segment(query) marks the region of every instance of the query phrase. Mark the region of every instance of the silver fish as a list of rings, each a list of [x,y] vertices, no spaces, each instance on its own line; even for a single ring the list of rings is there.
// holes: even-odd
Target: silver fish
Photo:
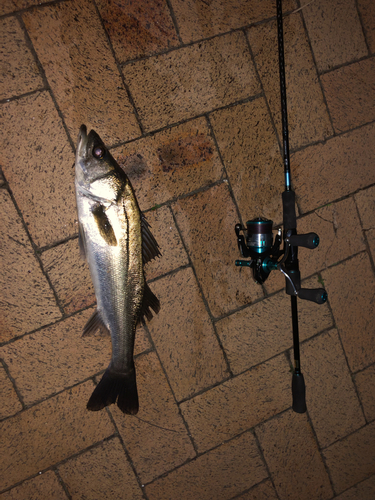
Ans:
[[[112,344],[112,359],[102,378],[88,401],[87,409],[96,411],[116,402],[121,411],[128,414],[137,414],[139,407],[133,356],[136,325],[145,318],[149,320],[153,317],[151,309],[158,314],[160,307],[159,301],[152,292],[145,281],[144,266],[150,260],[161,255],[156,241],[150,231],[148,223],[140,211],[131,183],[126,175],[113,158],[96,132],[92,130],[87,134],[86,126],[82,125],[79,132],[75,166],[75,182],[79,229],[79,242],[81,253],[87,259],[97,299],[97,309],[84,328],[83,336],[91,335],[100,328],[110,332]]]

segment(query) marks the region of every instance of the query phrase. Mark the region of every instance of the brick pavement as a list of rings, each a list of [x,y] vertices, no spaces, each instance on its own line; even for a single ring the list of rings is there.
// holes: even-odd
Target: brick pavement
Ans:
[[[134,499],[153,500],[373,500],[375,496],[375,274],[375,3],[371,0],[314,0],[300,10],[301,2],[284,0],[286,69],[290,131],[292,182],[296,192],[299,232],[317,231],[321,244],[315,251],[300,249],[301,271],[307,287],[325,286],[330,297],[323,307],[299,300],[302,369],[307,385],[307,414],[295,414],[291,408],[291,317],[282,275],[273,274],[262,288],[252,282],[248,270],[234,267],[238,256],[233,225],[262,214],[280,225],[283,170],[280,149],[281,129],[274,1],[268,0],[94,0],[70,1],[2,0],[0,7],[0,118],[3,145],[0,158],[1,249],[0,304],[1,331],[0,456],[0,500]],[[162,306],[159,315],[137,331],[136,356],[140,404],[138,417],[125,416],[114,406],[97,413],[86,411],[86,402],[111,357],[110,340],[99,336],[83,339],[80,332],[96,304],[87,265],[79,259],[73,166],[76,138],[81,122],[98,131],[129,176],[164,256],[146,266],[147,277]]]

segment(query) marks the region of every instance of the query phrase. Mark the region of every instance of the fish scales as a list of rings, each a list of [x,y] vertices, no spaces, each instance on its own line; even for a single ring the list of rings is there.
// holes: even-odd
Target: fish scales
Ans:
[[[160,254],[159,248],[139,207],[129,179],[110,154],[96,132],[92,130],[89,135],[84,124],[80,130],[77,147],[76,162],[76,193],[79,228],[79,236],[81,252],[88,262],[97,301],[97,309],[84,328],[84,335],[92,335],[99,327],[110,333],[112,344],[112,356],[110,364],[93,393],[87,405],[89,410],[99,410],[115,402],[124,413],[135,414],[139,408],[133,355],[136,326],[145,317],[150,320],[152,316],[151,308],[156,314],[160,308],[159,302],[145,281],[143,265]]]

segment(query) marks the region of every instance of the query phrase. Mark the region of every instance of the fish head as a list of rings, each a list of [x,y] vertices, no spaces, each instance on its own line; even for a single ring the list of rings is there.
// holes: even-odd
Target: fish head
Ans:
[[[116,163],[98,134],[93,129],[88,133],[85,125],[82,125],[79,132],[77,145],[75,166],[76,172],[76,181],[81,187],[89,188],[92,183],[116,170]]]

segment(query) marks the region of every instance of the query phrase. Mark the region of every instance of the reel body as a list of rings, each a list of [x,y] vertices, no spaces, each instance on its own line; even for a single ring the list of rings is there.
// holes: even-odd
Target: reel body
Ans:
[[[273,270],[279,270],[286,277],[286,293],[292,296],[322,304],[327,301],[327,293],[323,288],[313,289],[301,289],[301,280],[297,256],[297,247],[301,246],[306,248],[313,249],[319,245],[319,236],[315,233],[297,235],[295,230],[284,231],[284,244],[282,249],[280,248],[282,241],[282,232],[279,228],[277,235],[273,239],[273,221],[260,217],[247,221],[246,229],[236,223],[235,230],[239,249],[242,257],[249,260],[235,260],[236,266],[251,267],[255,282],[262,285]]]

